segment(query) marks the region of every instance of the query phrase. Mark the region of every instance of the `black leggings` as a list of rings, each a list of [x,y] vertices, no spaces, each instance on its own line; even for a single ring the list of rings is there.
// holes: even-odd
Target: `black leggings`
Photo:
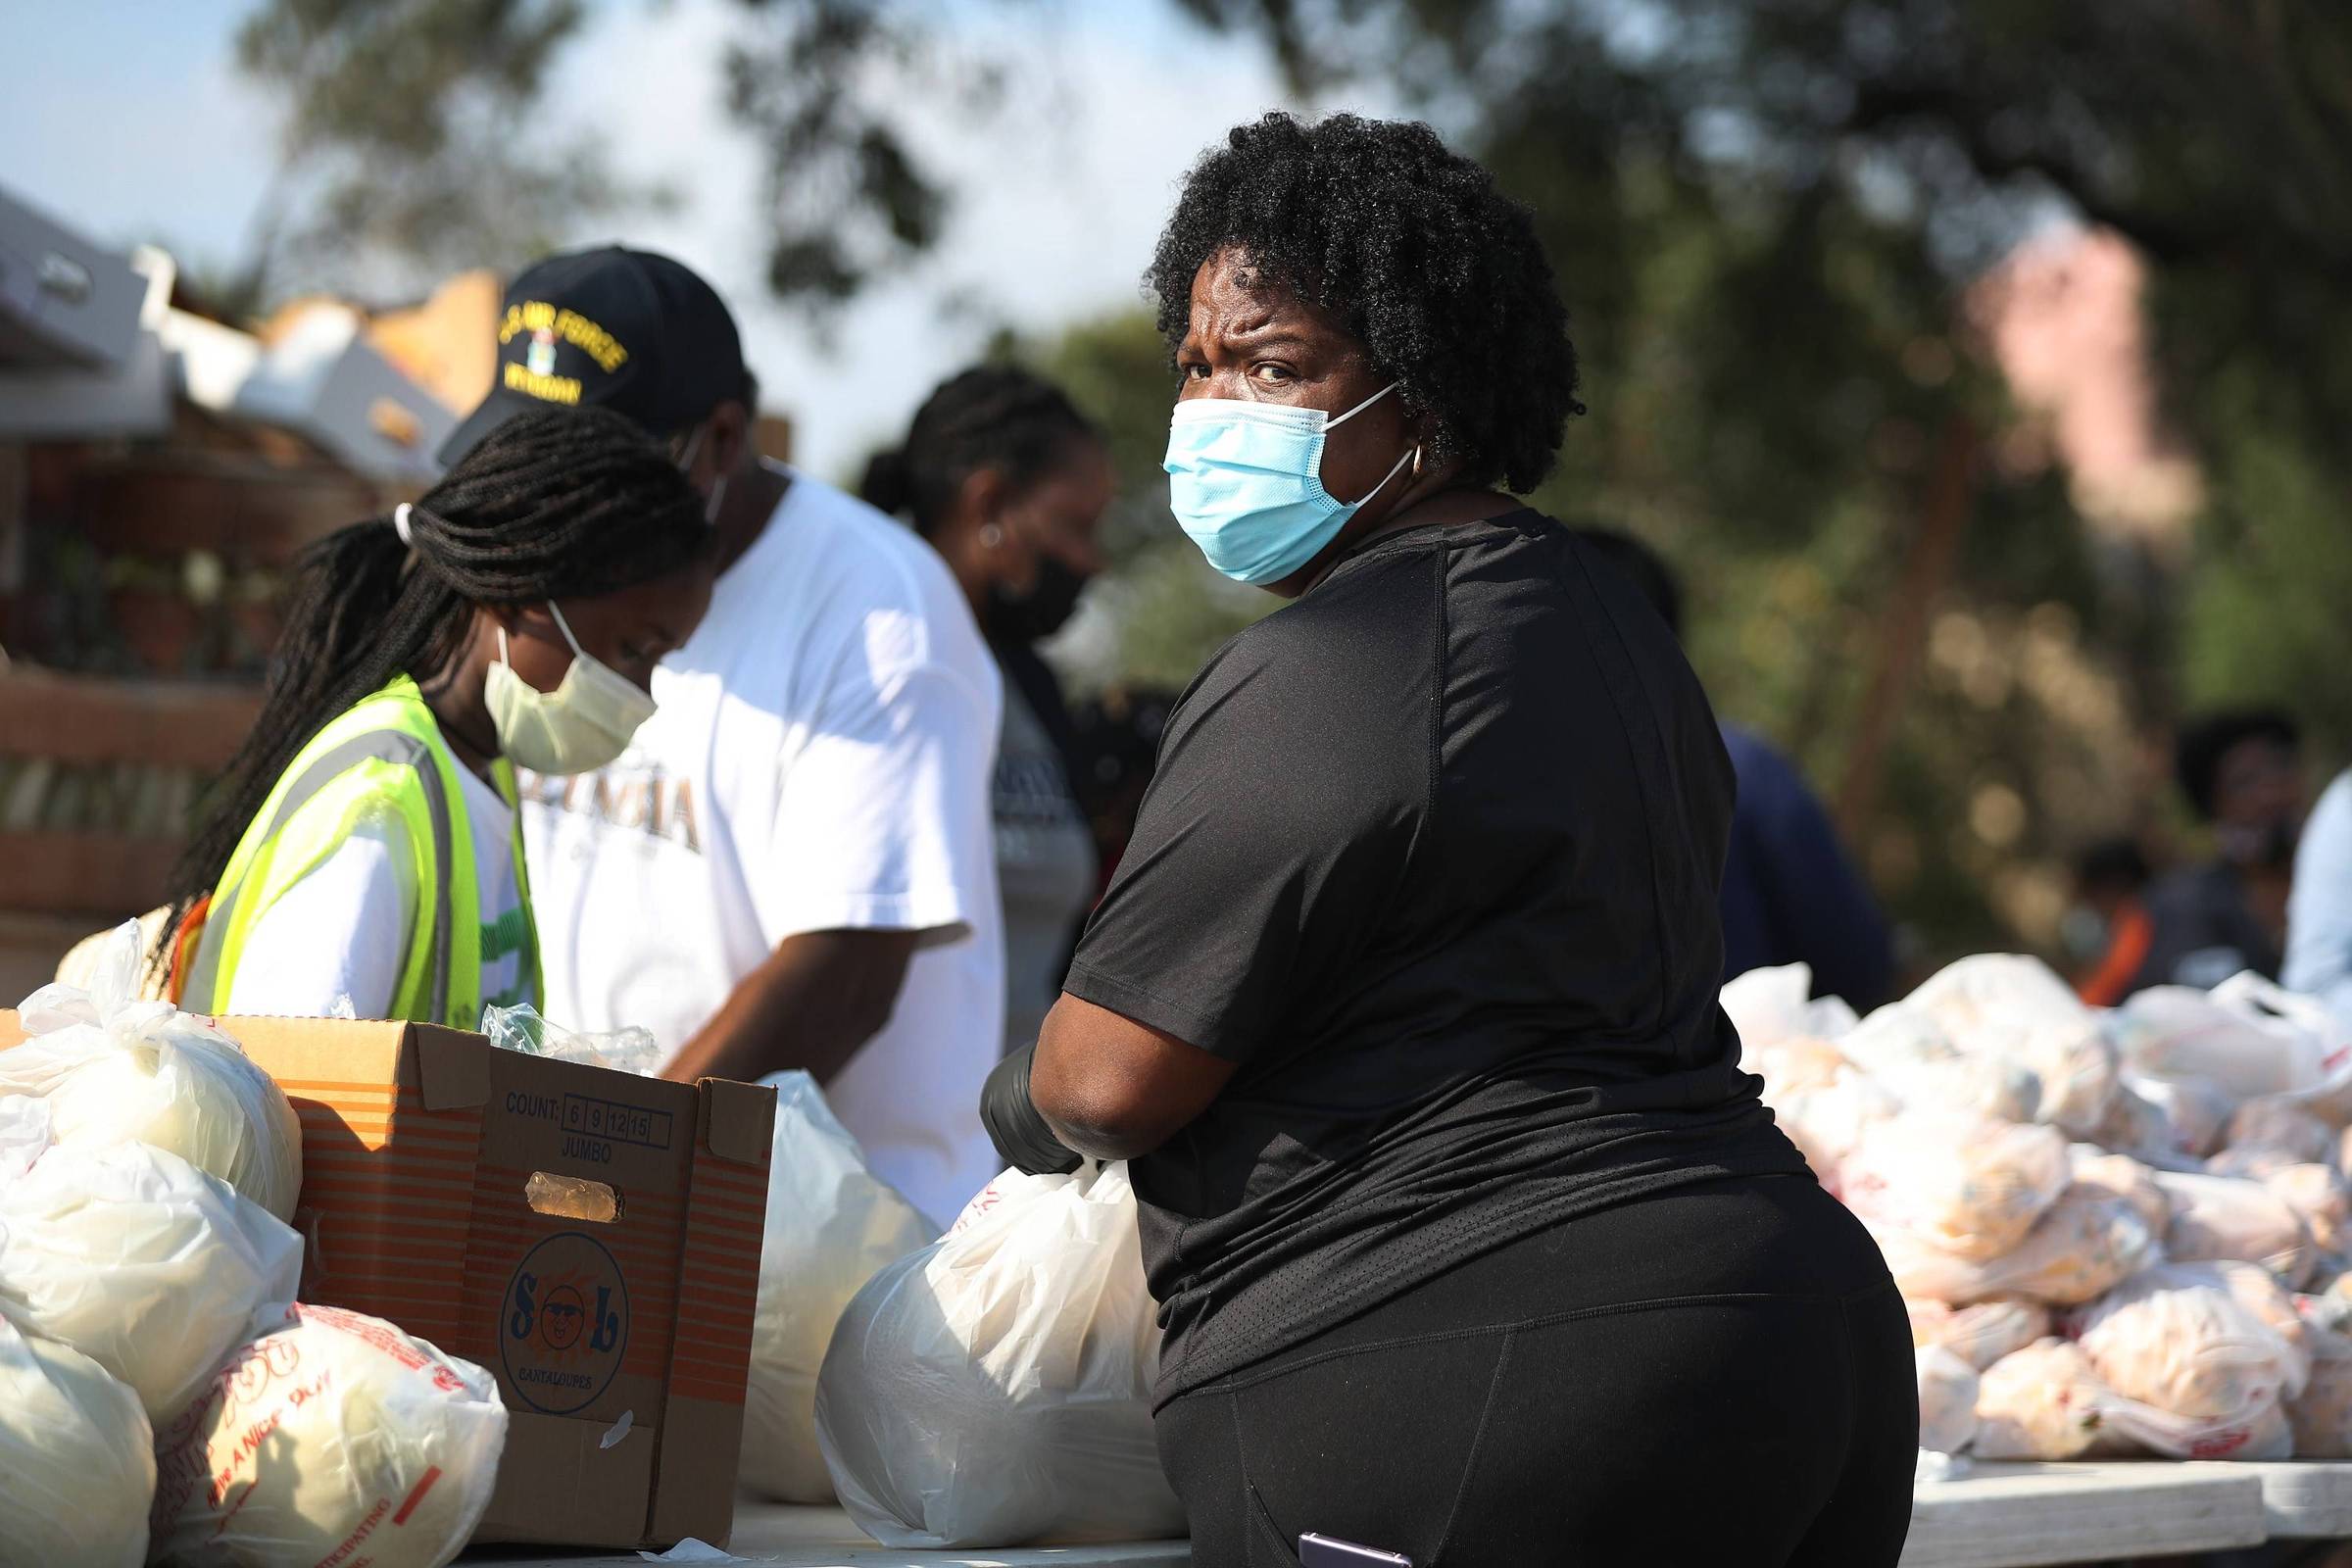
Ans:
[[[1358,1318],[1164,1406],[1155,1425],[1162,1460],[1191,1519],[1195,1562],[1208,1568],[1296,1565],[1298,1537],[1310,1531],[1407,1556],[1416,1568],[1568,1568],[1638,1563],[1652,1568],[1893,1568],[1907,1533],[1917,1436],[1916,1385],[1906,1313],[1873,1243],[1844,1209],[1807,1178],[1776,1177],[1707,1183],[1575,1219],[1478,1258]]]

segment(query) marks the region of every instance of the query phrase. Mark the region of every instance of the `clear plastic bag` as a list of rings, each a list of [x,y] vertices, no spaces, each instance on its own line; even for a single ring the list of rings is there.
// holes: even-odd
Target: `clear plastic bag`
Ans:
[[[35,1568],[67,1564],[95,1568],[139,1568],[146,1560],[149,1503],[155,1490],[156,1472],[151,1425],[135,1395],[89,1358],[64,1346],[26,1337],[0,1319],[0,1568]]]
[[[2076,1137],[2089,1137],[2105,1118],[2118,1084],[2118,1061],[2096,1015],[2083,1005],[2064,980],[2037,959],[2017,955],[1981,955],[1956,961],[1922,984],[1903,1004],[1933,1018],[1963,1055],[1999,1054],[2034,1072],[2040,1084],[2037,1118]]]
[[[2099,1439],[2112,1398],[2080,1347],[2053,1337],[2014,1352],[1983,1372],[1977,1403],[1976,1454],[1984,1460],[2064,1460],[2082,1457]]]
[[[1981,1372],[2006,1356],[2050,1335],[2051,1319],[2048,1310],[2037,1302],[2014,1298],[1998,1298],[1956,1308],[1937,1301],[1906,1301],[1915,1348],[1933,1346],[1947,1349]]]
[[[1843,1163],[1841,1193],[1847,1204],[1876,1230],[1898,1232],[1955,1257],[1985,1261],[2014,1250],[2071,1181],[2067,1144],[2058,1130],[1970,1117],[1908,1113],[1866,1129],[1858,1148]],[[1916,1294],[1955,1300],[1932,1290]]]
[[[1898,1116],[1901,1103],[1863,1073],[1849,1067],[1823,1086],[1767,1097],[1780,1126],[1794,1144],[1824,1187],[1835,1194],[1841,1191],[1843,1166],[1870,1128]]]
[[[259,1314],[248,1338],[221,1362],[191,1408],[160,1433],[153,1534],[158,1562],[188,1565],[368,1564],[373,1568],[442,1568],[462,1551],[491,1498],[509,1420],[493,1375],[373,1317],[301,1303]]]
[[[1891,1274],[1905,1296],[1968,1305],[2005,1297],[2021,1297],[2051,1305],[2072,1305],[2090,1300],[2155,1260],[2159,1253],[2156,1238],[2129,1202],[2095,1188],[2079,1186],[2070,1188],[2013,1250],[1994,1258],[1971,1259],[1942,1250],[1910,1232],[1870,1226]]]
[[[1963,1451],[1975,1436],[1978,1423],[1976,1407],[1980,1380],[1977,1369],[1948,1349],[1931,1346],[1914,1350],[1920,1413],[1919,1447],[1951,1454]]]
[[[283,1092],[227,1035],[167,1002],[139,1000],[140,928],[133,922],[117,930],[99,956],[87,991],[56,983],[34,991],[19,1009],[28,1041],[0,1054],[0,1094],[38,1097],[48,1102],[52,1140],[62,1148],[89,1150],[135,1141],[168,1151],[222,1181],[280,1219],[291,1219],[302,1184],[301,1125]]]
[[[841,1503],[867,1534],[892,1548],[992,1547],[1158,1538],[1182,1533],[1184,1515],[1161,1471],[1150,1414],[1159,1337],[1140,1259],[1137,1208],[1123,1164],[1061,1177],[1004,1174],[971,1202],[946,1238],[883,1269],[849,1305],[825,1360],[816,1396],[819,1440]]]
[[[2105,1152],[2092,1146],[2076,1145],[2070,1152],[2073,1183],[2126,1202],[2147,1227],[2152,1236],[2160,1239],[2169,1228],[2172,1212],[2170,1200],[2156,1181],[2154,1170],[2128,1155]]]
[[[2302,1394],[2289,1400],[2287,1410],[2298,1459],[2352,1460],[2352,1339],[2335,1332],[2314,1331],[2312,1375]]]
[[[510,1008],[491,1006],[484,1009],[481,1031],[494,1047],[564,1061],[608,1068],[643,1076],[652,1074],[662,1065],[662,1054],[651,1031],[635,1025],[605,1033],[584,1033],[567,1030],[548,1022],[528,1003]]]
[[[2305,1283],[2318,1258],[2308,1232],[2294,1209],[2262,1183],[2234,1178],[2164,1172],[2154,1177],[2172,1203],[2173,1216],[2164,1241],[2169,1256],[2180,1262],[2237,1260],[2265,1266],[2291,1289]]]
[[[2311,1371],[2308,1356],[2241,1299],[2240,1290],[2222,1270],[2191,1264],[2165,1264],[2146,1270],[2081,1314],[2074,1326],[2077,1340],[2104,1384],[2123,1397],[2194,1427],[2253,1430],[2264,1413],[2303,1391]],[[2165,1452],[2182,1446],[2174,1432],[2152,1439],[2133,1433]]]
[[[293,1229],[172,1153],[138,1144],[122,1144],[89,1152],[53,1147],[25,1174],[0,1186],[0,1313],[24,1331],[78,1349],[131,1388],[159,1428],[184,1409],[223,1354],[244,1336],[257,1308],[294,1298],[303,1246]]]
[[[2339,1133],[2296,1096],[2268,1096],[2244,1102],[2233,1111],[2225,1130],[2225,1151],[2246,1148],[2274,1149],[2291,1153],[2297,1162],[2326,1162],[2331,1157]]]
[[[2235,1100],[2317,1091],[2328,1082],[2332,1044],[2323,1013],[2294,1005],[2298,1000],[2254,976],[2242,975],[2208,993],[2179,986],[2159,986],[2137,993],[2110,1016],[2110,1026],[2128,1066],[2136,1073],[2166,1078],[2202,1077]]]
[[[2157,1108],[2170,1131],[2172,1150],[2192,1159],[2207,1156],[2219,1148],[2235,1103],[2229,1092],[2203,1077],[2144,1075],[2126,1071],[2123,1080],[2124,1088]]]
[[[2330,1165],[2299,1162],[2277,1169],[2264,1176],[2262,1184],[2298,1215],[2318,1251],[2338,1258],[2352,1249],[2352,1190]]]
[[[931,1228],[900,1194],[869,1172],[857,1142],[835,1118],[810,1075],[790,1071],[765,1080],[778,1090],[770,1176],[739,1473],[747,1489],[775,1500],[800,1503],[830,1502],[834,1494],[815,1436],[816,1381],[838,1321],[857,1293],[883,1267],[931,1241]]]

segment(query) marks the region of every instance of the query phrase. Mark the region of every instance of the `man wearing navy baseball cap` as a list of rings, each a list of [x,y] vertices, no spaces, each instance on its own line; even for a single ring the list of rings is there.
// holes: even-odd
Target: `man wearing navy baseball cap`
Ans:
[[[581,1030],[646,1026],[670,1053],[665,1076],[756,1078],[790,1067],[811,1071],[878,1173],[943,1223],[996,1173],[994,1152],[972,1107],[1000,1053],[1004,960],[988,789],[1000,715],[1000,680],[967,604],[940,558],[909,530],[851,496],[759,455],[751,441],[757,393],[731,314],[707,282],[678,262],[650,252],[609,247],[551,257],[515,277],[502,315],[494,388],[442,450],[448,462],[518,410],[594,404],[625,414],[670,447],[708,502],[720,576],[702,628],[654,673],[658,710],[620,760],[593,775],[525,779],[525,832],[552,1021]]]

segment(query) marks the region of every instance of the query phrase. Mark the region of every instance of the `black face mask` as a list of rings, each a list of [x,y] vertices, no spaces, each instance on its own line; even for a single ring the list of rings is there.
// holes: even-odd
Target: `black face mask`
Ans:
[[[1014,593],[992,581],[987,592],[985,612],[986,630],[993,640],[1026,644],[1050,638],[1066,624],[1075,612],[1087,579],[1052,554],[1039,552],[1036,578],[1026,592]]]

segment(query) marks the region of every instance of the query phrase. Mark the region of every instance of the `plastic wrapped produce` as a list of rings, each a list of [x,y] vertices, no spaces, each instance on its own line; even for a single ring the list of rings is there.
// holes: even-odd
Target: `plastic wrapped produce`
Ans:
[[[1915,1349],[1920,1412],[1919,1446],[1939,1452],[1959,1453],[1975,1436],[1978,1420],[1975,1407],[1979,1392],[1979,1371],[1950,1350],[1932,1346]]]
[[[2106,1117],[2118,1081],[2116,1056],[2097,1019],[2058,975],[2034,958],[2011,955],[1984,955],[1961,959],[1930,978],[1904,1004],[1934,1018],[1963,1054],[1998,1054],[2033,1071],[2040,1085],[2038,1118],[2077,1137],[2089,1137]]]
[[[587,1033],[562,1028],[546,1020],[528,1004],[513,1007],[486,1006],[481,1031],[495,1047],[555,1059],[644,1075],[652,1074],[661,1064],[664,1054],[651,1031],[636,1025],[603,1033]]]
[[[2337,1131],[2300,1101],[2291,1097],[2273,1096],[2250,1100],[2237,1106],[2230,1118],[2225,1133],[2225,1151],[2242,1148],[2274,1149],[2293,1153],[2299,1162],[2326,1162],[2331,1157],[2338,1136]]]
[[[2069,1157],[2064,1137],[2053,1128],[2010,1124],[1987,1119],[1914,1112],[1868,1128],[1842,1170],[1842,1194],[1849,1206],[1875,1229],[1896,1231],[1961,1259],[1984,1260],[1998,1257],[2015,1248],[2070,1183]],[[1930,1290],[1916,1294],[1957,1299]]]
[[[2189,1262],[2233,1259],[2263,1265],[2292,1289],[2305,1283],[2317,1259],[2310,1238],[2296,1211],[2263,1184],[2234,1178],[2166,1173],[2154,1177],[2172,1203],[2173,1217],[2165,1238],[2166,1250],[2175,1261]]]
[[[2209,1080],[2193,1076],[2176,1077],[2143,1076],[2126,1072],[2123,1086],[2158,1108],[2172,1130],[2175,1148],[2182,1154],[2202,1158],[2218,1149],[2235,1102],[2227,1091]]]
[[[2316,1163],[2291,1164],[2267,1174],[2262,1183],[2301,1217],[2315,1247],[2329,1257],[2341,1257],[2352,1245],[2352,1191],[2330,1165]]]
[[[1890,1063],[1876,1076],[1878,1082],[1909,1106],[1937,1113],[1976,1115],[2001,1121],[2024,1123],[2034,1121],[2041,1099],[2041,1084],[2036,1074],[2005,1054],[1990,1053],[1920,1061]]]
[[[2159,986],[2137,993],[2112,1015],[2112,1028],[2128,1066],[2135,1072],[2169,1078],[2196,1077],[2208,1080],[2238,1101],[2318,1089],[2327,1079],[2331,1043],[2323,1015],[2294,1004],[2300,1001],[2257,977],[2242,975],[2208,993],[2179,986]]]
[[[159,1427],[182,1410],[228,1348],[241,1341],[258,1307],[293,1298],[300,1270],[301,1241],[288,1226],[174,1154],[140,1144],[122,1144],[89,1152],[53,1147],[24,1175],[0,1186],[0,1314],[29,1333],[78,1348],[132,1389]]]
[[[157,1481],[151,1427],[134,1394],[87,1357],[64,1346],[26,1337],[0,1319],[0,1568],[44,1568],[68,1564],[93,1568],[137,1568],[147,1560],[148,1507]]]
[[[2291,1150],[2250,1145],[2225,1149],[2205,1162],[2202,1174],[2267,1183],[2272,1176],[2302,1163]]]
[[[769,1188],[739,1473],[746,1488],[773,1499],[801,1503],[830,1502],[834,1494],[816,1439],[815,1403],[818,1375],[840,1316],[860,1289],[883,1267],[931,1241],[931,1228],[903,1197],[869,1172],[857,1143],[835,1118],[810,1075],[790,1071],[765,1080],[777,1089]]]
[[[1152,1539],[1180,1532],[1184,1516],[1161,1471],[1150,1413],[1159,1335],[1140,1261],[1137,1208],[1123,1164],[1062,1177],[1002,1176],[976,1199],[942,1241],[886,1267],[852,1300],[825,1359],[817,1392],[818,1436],[840,1501],[863,1530],[895,1548],[1000,1547],[1031,1543]]]
[[[2352,1337],[2329,1331],[2314,1331],[2311,1375],[2303,1393],[2288,1401],[2287,1414],[2293,1434],[2295,1455],[2302,1459],[2352,1460]]]
[[[281,1090],[229,1037],[169,1003],[138,1000],[139,931],[134,922],[120,929],[106,948],[88,991],[61,985],[45,986],[24,1000],[19,1014],[29,1040],[0,1054],[0,1095],[37,1096],[48,1102],[53,1142],[62,1148],[89,1150],[134,1141],[165,1150],[222,1181],[280,1219],[291,1219],[302,1181],[300,1123]]]
[[[226,1358],[192,1406],[160,1435],[153,1534],[158,1561],[194,1568],[366,1563],[374,1568],[441,1568],[461,1552],[491,1498],[509,1419],[492,1375],[374,1317],[301,1303],[261,1315],[254,1335]]]
[[[2077,1185],[2095,1189],[2100,1193],[2123,1200],[2144,1221],[2153,1236],[2161,1238],[2169,1228],[2172,1212],[2170,1200],[2155,1180],[2152,1169],[2127,1155],[2106,1153],[2090,1146],[2078,1146],[2071,1151],[2073,1180]]]
[[[1821,1088],[1799,1091],[1770,1100],[1778,1123],[1801,1152],[1820,1181],[1833,1193],[1841,1191],[1843,1166],[1870,1128],[1891,1120],[1900,1113],[1900,1102],[1864,1074],[1849,1068],[1833,1082]]]
[[[1870,1226],[1888,1267],[1904,1295],[1967,1305],[2005,1297],[2022,1297],[2052,1305],[2071,1305],[2090,1300],[2158,1257],[2156,1238],[2128,1201],[2088,1187],[2071,1187],[2016,1248],[2000,1256],[1982,1260],[1963,1258],[1940,1250],[1908,1231]]]
[[[1975,1439],[1976,1455],[1986,1460],[2065,1460],[2082,1456],[2100,1436],[2110,1396],[2080,1347],[2059,1339],[2046,1339],[2001,1359],[1982,1374],[1977,1404],[1978,1428]]]
[[[1979,1371],[2049,1335],[2051,1323],[2048,1311],[2036,1302],[2014,1298],[1989,1300],[1956,1309],[1938,1301],[1907,1301],[1915,1348],[1937,1347],[1951,1351]]]
[[[1823,1041],[1799,1037],[1743,1052],[1742,1068],[1758,1075],[1764,1082],[1763,1096],[1770,1104],[1790,1094],[1829,1088],[1853,1070],[1836,1047]]]
[[[2166,1264],[2144,1271],[2080,1315],[2076,1339],[2104,1384],[2126,1398],[2192,1423],[2246,1425],[2304,1387],[2310,1371],[2308,1358],[2245,1303],[2223,1271],[2193,1264]]]

